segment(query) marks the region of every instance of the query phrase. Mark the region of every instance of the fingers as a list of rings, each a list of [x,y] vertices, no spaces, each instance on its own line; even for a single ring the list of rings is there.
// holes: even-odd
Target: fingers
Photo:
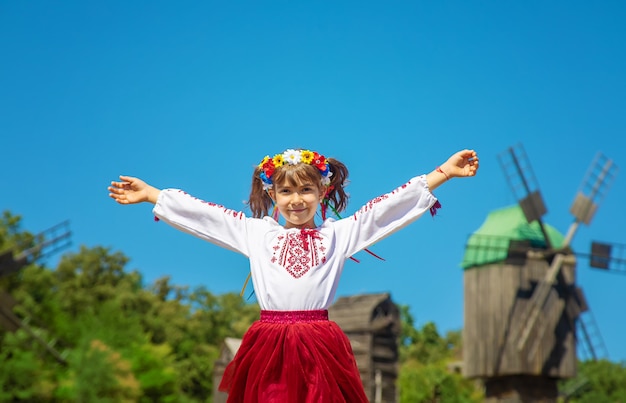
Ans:
[[[476,160],[477,162],[478,158],[476,151],[472,149],[466,149],[459,152],[459,153],[462,157],[467,159],[471,161]]]
[[[131,185],[132,177],[124,176],[120,176],[120,178],[123,182],[112,181],[110,185],[106,188],[109,192],[109,196],[119,204],[130,204],[126,193],[131,190]]]
[[[121,189],[125,189],[128,187],[129,183],[125,182],[118,182],[112,181],[110,187],[109,185],[109,189],[113,188],[118,190]]]
[[[112,186],[110,186],[106,189],[108,189],[110,193],[118,195],[122,195],[124,194],[126,190],[123,184],[116,183],[112,182]]]
[[[137,178],[129,176],[121,175],[119,177],[121,181],[129,183],[131,183],[137,180]]]
[[[135,186],[139,184],[140,181],[136,178],[133,177],[120,175],[120,178],[121,182],[112,181],[111,183],[111,187],[113,187],[117,189],[129,190],[133,190]]]
[[[455,161],[455,166],[459,168],[459,176],[475,176],[479,166],[479,159],[477,154],[475,150],[471,149],[465,149],[458,152],[452,157]]]
[[[472,165],[478,165],[479,158],[475,150],[464,150],[460,152],[460,153],[464,159],[465,159]]]
[[[107,188],[109,192],[109,196],[118,203],[126,205],[129,204],[134,204],[146,201],[149,194],[150,187],[140,179],[132,176],[120,175],[119,177],[119,181],[111,181],[109,186]]]
[[[120,195],[113,193],[109,193],[109,197],[110,197],[115,201],[120,204],[129,204],[128,200],[127,200],[125,195]]]
[[[110,194],[109,196],[116,202],[119,204],[129,204],[129,202],[128,201],[124,199],[119,197],[120,196],[112,195]]]
[[[475,152],[474,155],[471,159],[468,159],[469,175],[470,176],[475,176],[479,167],[479,160]]]
[[[121,204],[128,204],[128,202],[126,198],[125,189],[119,187],[120,183],[112,182],[112,186],[110,186],[106,189],[109,191],[109,196],[117,202]]]

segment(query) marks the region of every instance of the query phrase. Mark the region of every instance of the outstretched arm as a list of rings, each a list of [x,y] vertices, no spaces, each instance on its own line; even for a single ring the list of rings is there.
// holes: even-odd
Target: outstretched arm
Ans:
[[[110,186],[108,188],[110,197],[120,204],[132,204],[144,202],[155,204],[161,190],[149,185],[140,179],[128,176],[120,176],[120,182],[112,181]]]
[[[439,167],[428,174],[427,174],[426,178],[430,190],[432,191],[450,179],[457,177],[470,177],[475,176],[479,167],[479,162],[477,154],[474,150],[465,149],[454,154],[444,163]]]

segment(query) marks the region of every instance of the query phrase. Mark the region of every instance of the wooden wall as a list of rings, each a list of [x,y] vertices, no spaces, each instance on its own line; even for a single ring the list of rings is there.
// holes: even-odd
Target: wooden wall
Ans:
[[[526,345],[522,351],[518,350],[517,345],[521,332],[522,317],[528,305],[529,299],[537,282],[544,279],[550,264],[539,256],[531,254],[520,264],[508,264],[504,262],[467,269],[464,273],[464,326],[463,333],[464,375],[471,378],[486,378],[499,376],[518,375],[544,376],[558,378],[566,378],[575,376],[576,355],[575,322],[565,310],[568,297],[567,288],[574,286],[575,276],[575,261],[573,256],[568,256],[562,267],[562,283],[554,291]]]
[[[224,342],[218,358],[214,363],[213,374],[213,403],[226,403],[228,398],[228,394],[224,392],[219,391],[218,388],[227,365],[232,361],[241,344],[241,339],[231,338],[227,337]]]
[[[398,365],[399,353],[397,344],[401,326],[398,308],[392,301],[388,293],[381,294],[365,294],[339,298],[329,310],[329,318],[337,323],[347,335],[350,340],[366,393],[371,402],[378,401],[388,403],[397,401],[397,392],[395,382],[398,375]]]

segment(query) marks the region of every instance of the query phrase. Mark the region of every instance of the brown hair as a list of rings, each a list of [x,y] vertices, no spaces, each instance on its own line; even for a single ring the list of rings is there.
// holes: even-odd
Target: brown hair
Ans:
[[[347,184],[348,170],[344,164],[333,158],[326,158],[331,174],[330,178],[331,182],[327,189],[326,198],[333,209],[338,213],[344,210],[347,206],[348,200],[348,196],[344,189]],[[275,169],[271,179],[274,184],[286,182],[293,186],[304,181],[309,180],[317,184],[323,192],[325,187],[322,184],[322,176],[319,170],[314,166],[303,163],[299,163],[294,165],[286,164]],[[247,203],[252,213],[253,217],[260,218],[268,215],[273,205],[273,201],[263,187],[263,183],[260,177],[261,168],[257,166],[253,172],[251,189],[249,199]]]

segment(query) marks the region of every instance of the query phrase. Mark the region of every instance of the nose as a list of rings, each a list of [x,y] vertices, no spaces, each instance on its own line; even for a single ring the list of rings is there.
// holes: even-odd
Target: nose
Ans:
[[[301,203],[303,199],[301,194],[298,192],[294,192],[292,195],[291,203],[294,204],[299,204]]]

